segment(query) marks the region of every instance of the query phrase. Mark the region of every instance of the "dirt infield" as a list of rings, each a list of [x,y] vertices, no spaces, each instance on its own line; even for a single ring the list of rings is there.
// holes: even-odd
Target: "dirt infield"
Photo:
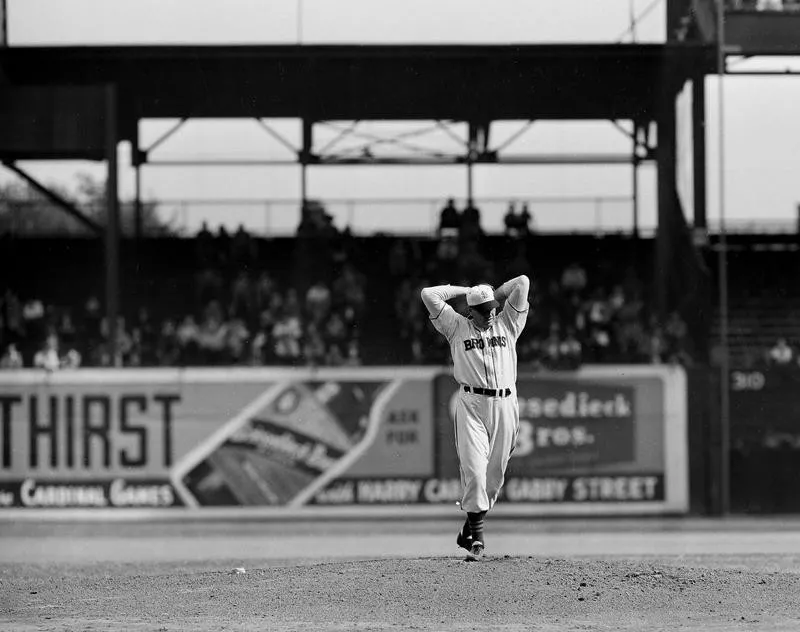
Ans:
[[[0,525],[0,629],[17,631],[108,630],[176,631],[181,630],[544,630],[800,630],[800,546],[791,528],[666,529],[645,525],[599,529],[590,523],[547,526],[496,522],[489,556],[481,562],[466,562],[453,542],[453,521],[407,525],[402,523],[149,525]],[[731,550],[697,554],[689,543],[707,536],[724,541]],[[214,543],[229,541],[243,545],[235,556],[223,557]],[[160,549],[152,556],[138,553],[164,539],[186,546]],[[603,550],[605,542],[630,541],[629,553]],[[637,540],[655,542],[647,555]],[[783,555],[770,551],[773,542],[783,543]],[[83,559],[54,553],[77,550]],[[576,556],[564,548],[567,541],[575,543]],[[670,551],[657,550],[671,538]],[[372,548],[379,543],[385,548],[379,556]],[[284,545],[270,548],[266,544],[276,540]],[[554,555],[540,553],[551,544]],[[369,541],[367,554],[358,541]],[[509,541],[520,551],[509,553]],[[585,554],[594,541],[594,555]],[[232,572],[244,565],[244,574]],[[440,546],[438,555],[427,553]]]

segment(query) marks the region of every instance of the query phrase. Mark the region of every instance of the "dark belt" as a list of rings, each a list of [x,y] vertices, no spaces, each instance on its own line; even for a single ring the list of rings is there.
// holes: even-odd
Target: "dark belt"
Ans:
[[[510,395],[512,391],[508,388],[502,389],[489,389],[464,385],[463,388],[465,392],[469,393],[471,392],[476,394],[481,395],[492,397],[496,396],[501,397],[505,397]]]

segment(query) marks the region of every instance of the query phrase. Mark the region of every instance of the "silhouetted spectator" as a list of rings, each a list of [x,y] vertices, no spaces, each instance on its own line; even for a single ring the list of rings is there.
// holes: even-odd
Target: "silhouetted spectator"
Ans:
[[[227,278],[229,270],[231,246],[231,237],[224,225],[220,225],[217,236],[215,240],[217,259],[217,268],[220,269]]]
[[[204,270],[208,268],[215,268],[218,263],[218,258],[213,236],[208,227],[207,222],[203,221],[201,228],[195,238],[196,265],[199,270]]]
[[[504,218],[505,235],[515,238],[519,236],[519,229],[518,220],[514,203],[510,201]]]
[[[249,271],[253,266],[255,259],[255,243],[242,224],[240,224],[232,239],[231,248],[231,256],[234,270],[239,271]]]
[[[529,209],[528,203],[523,203],[518,220],[519,231],[521,236],[526,236],[535,230],[534,219]]]
[[[473,202],[469,201],[462,214],[460,234],[462,241],[469,241],[477,239],[483,235],[483,230],[481,226],[481,217],[479,209],[475,206]]]
[[[460,212],[456,209],[453,198],[449,198],[440,212],[440,219],[437,233],[438,237],[457,237],[461,226],[461,219]]]

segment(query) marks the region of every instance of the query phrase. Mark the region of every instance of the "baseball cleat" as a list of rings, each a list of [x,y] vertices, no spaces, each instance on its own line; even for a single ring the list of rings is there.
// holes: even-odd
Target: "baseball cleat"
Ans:
[[[463,532],[459,532],[456,541],[457,545],[465,550],[470,551],[472,547],[473,542],[472,541],[472,536],[464,536]]]
[[[477,561],[483,558],[484,552],[484,546],[482,542],[478,541],[474,541],[467,555],[466,559],[469,561]]]

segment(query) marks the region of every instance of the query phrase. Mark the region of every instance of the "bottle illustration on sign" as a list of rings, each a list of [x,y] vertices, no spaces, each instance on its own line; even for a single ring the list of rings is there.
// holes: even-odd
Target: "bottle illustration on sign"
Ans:
[[[201,506],[281,506],[301,504],[359,456],[364,443],[371,440],[368,430],[380,420],[373,409],[377,397],[386,391],[387,382],[354,382],[337,380],[284,383],[268,390],[178,465],[174,481]]]

